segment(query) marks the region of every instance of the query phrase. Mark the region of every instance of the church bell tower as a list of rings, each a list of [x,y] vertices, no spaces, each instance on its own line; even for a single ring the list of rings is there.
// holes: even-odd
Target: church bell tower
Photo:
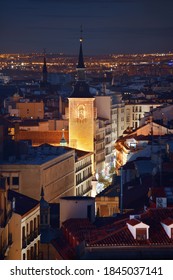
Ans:
[[[84,61],[83,54],[83,43],[82,30],[81,28],[80,44],[78,60],[77,67],[76,66],[77,74],[77,80],[72,93],[70,97],[68,98],[69,102],[69,141],[70,147],[90,152],[94,152],[94,137],[95,117],[94,102],[95,98],[92,95],[89,90],[89,86],[86,80],[85,74],[86,74]]]

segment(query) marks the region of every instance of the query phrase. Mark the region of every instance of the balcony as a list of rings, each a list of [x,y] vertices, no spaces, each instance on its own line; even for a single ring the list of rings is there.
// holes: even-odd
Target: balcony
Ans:
[[[85,195],[86,194],[90,191],[92,190],[92,186],[89,186],[87,189],[83,190],[82,194],[80,195]]]
[[[35,239],[39,236],[40,232],[38,228],[33,231],[28,235],[26,236],[28,237],[24,237],[22,241],[22,249],[25,249],[33,240],[34,242],[34,238]]]
[[[85,176],[79,180],[76,181],[76,185],[78,185],[82,183],[92,177],[92,173],[90,173],[86,176]]]
[[[95,143],[96,145],[104,142],[105,140],[105,138],[99,138],[101,139],[96,139]]]
[[[107,130],[109,131],[106,131],[105,135],[110,135],[112,132],[112,130]]]
[[[23,239],[22,242],[22,249],[25,249],[27,246],[27,239]]]
[[[85,164],[83,164],[83,165],[76,168],[76,173],[85,168],[91,165],[93,163],[90,161]]]
[[[96,164],[98,164],[104,162],[105,162],[105,155],[104,157],[97,160],[96,159]]]
[[[39,234],[39,230],[37,229],[35,229],[34,232],[34,238],[37,238]]]
[[[89,188],[82,190],[84,191],[80,191],[78,195],[80,196],[84,196],[85,195],[90,191],[92,190],[92,186],[87,187]]]
[[[111,144],[112,142],[111,138],[110,140],[107,140],[105,144],[105,146],[107,146]]]
[[[105,147],[102,148],[97,150],[96,149],[96,154],[104,153],[105,149]]]

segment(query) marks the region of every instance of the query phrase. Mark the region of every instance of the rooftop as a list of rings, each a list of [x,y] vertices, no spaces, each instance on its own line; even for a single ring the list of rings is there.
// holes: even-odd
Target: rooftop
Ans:
[[[15,200],[15,206],[13,210],[16,213],[22,216],[29,212],[34,208],[37,206],[39,206],[39,201],[38,201],[20,193],[16,192],[12,190],[8,190],[8,198],[12,203],[14,198]]]
[[[86,241],[86,247],[98,247],[101,249],[108,247],[113,248],[111,247],[131,248],[132,246],[136,248],[143,247],[157,248],[161,246],[160,248],[173,248],[173,239],[169,238],[161,224],[165,219],[173,219],[173,208],[156,208],[154,209],[149,209],[141,214],[140,215],[138,220],[129,220],[129,216],[125,216],[120,218],[109,219],[109,223],[105,223],[103,217],[103,224],[101,227],[101,218],[99,218],[99,227],[97,223],[91,224],[88,219],[71,219],[64,222],[62,228],[64,233],[69,232],[71,237],[72,237],[79,242]],[[133,237],[130,231],[127,226],[127,222],[130,222],[136,225],[141,222],[149,226],[149,239],[145,240],[138,240]]]
[[[15,164],[22,165],[40,165],[52,160],[58,157],[59,156],[67,154],[71,152],[72,150],[71,151],[59,146],[57,147],[48,144],[44,144],[38,147],[29,147],[28,151],[29,152],[25,154],[20,156],[21,157],[12,156],[7,160],[0,160],[0,164],[7,165],[17,165]]]
[[[68,98],[93,98],[93,97],[89,90],[89,85],[84,81],[79,81],[75,84],[74,89],[70,97]]]

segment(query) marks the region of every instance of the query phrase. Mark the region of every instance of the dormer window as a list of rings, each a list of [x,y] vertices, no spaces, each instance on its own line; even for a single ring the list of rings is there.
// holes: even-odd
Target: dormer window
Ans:
[[[172,239],[173,239],[173,218],[168,218],[164,220],[161,222],[161,224],[169,238]]]
[[[139,240],[145,240],[149,239],[149,226],[146,224],[136,219],[131,219],[127,222],[127,226],[134,238],[134,239]]]

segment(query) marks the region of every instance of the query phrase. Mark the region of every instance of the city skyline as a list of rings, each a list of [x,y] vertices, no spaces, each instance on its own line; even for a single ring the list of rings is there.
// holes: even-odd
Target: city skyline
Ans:
[[[42,52],[45,47],[46,52],[73,54],[77,54],[78,48],[81,23],[83,27],[84,47],[84,54],[89,55],[115,53],[138,53],[161,52],[167,52],[172,51],[173,39],[173,24],[171,16],[173,5],[172,1],[153,0],[151,4],[149,0],[121,0],[91,0],[87,1],[71,0],[49,0],[19,0],[15,1],[9,0],[1,3],[2,15],[0,21],[2,28],[0,33],[1,37],[1,42],[0,53],[13,53]]]

